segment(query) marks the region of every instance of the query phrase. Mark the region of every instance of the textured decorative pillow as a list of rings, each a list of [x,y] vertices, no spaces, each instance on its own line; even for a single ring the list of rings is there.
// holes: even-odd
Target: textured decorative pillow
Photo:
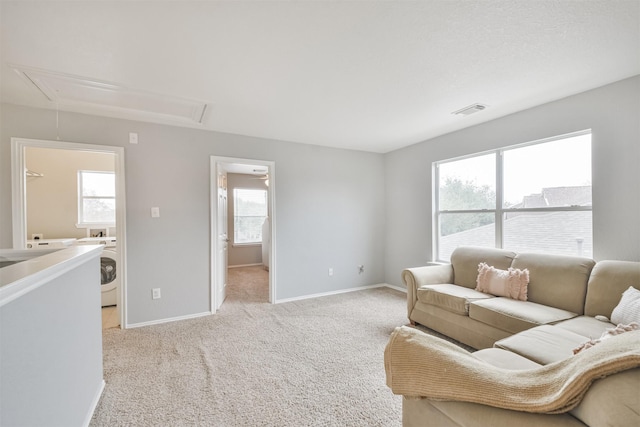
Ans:
[[[637,322],[633,322],[627,325],[623,324],[619,324],[614,328],[610,328],[605,331],[599,339],[591,339],[583,343],[579,346],[573,349],[573,354],[577,354],[581,351],[588,349],[608,338],[617,335],[627,332],[638,330],[640,330],[640,326]]]
[[[622,294],[621,300],[611,313],[611,323],[618,324],[628,324],[634,322],[640,323],[640,291],[631,286]]]
[[[497,269],[483,262],[478,265],[478,273],[476,290],[482,292],[524,301],[527,301],[527,292],[529,280],[529,272],[527,268],[523,270],[511,268],[504,270]]]

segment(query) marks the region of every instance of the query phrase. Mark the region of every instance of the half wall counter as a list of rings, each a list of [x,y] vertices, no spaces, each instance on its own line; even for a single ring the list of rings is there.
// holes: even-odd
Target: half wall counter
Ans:
[[[88,426],[104,387],[102,357],[102,335],[100,281],[100,257],[103,246],[92,245],[53,250],[0,250],[0,425],[15,426],[44,425]]]

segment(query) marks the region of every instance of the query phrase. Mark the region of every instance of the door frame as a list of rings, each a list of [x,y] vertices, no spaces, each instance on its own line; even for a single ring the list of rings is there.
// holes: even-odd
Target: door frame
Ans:
[[[228,277],[227,271],[228,267],[229,246],[228,225],[228,195],[227,176],[228,174],[223,165],[217,165],[216,170],[216,200],[215,207],[216,219],[215,223],[216,227],[212,242],[212,247],[215,248],[215,296],[212,301],[214,304],[211,309],[212,313],[218,310],[222,304],[226,296],[226,289]],[[225,196],[221,207],[221,194]],[[220,239],[224,239],[223,243]],[[219,269],[220,266],[224,267]]]
[[[276,195],[275,162],[262,160],[230,157],[211,156],[210,161],[210,210],[211,214],[210,221],[210,280],[211,284],[210,291],[211,298],[210,305],[211,312],[215,314],[217,308],[223,303],[216,300],[219,292],[219,287],[225,285],[218,283],[217,277],[219,277],[216,270],[218,253],[217,248],[218,223],[217,206],[217,177],[219,171],[226,171],[227,165],[236,164],[266,167],[268,171],[269,179],[269,189],[267,193],[270,217],[270,230],[271,242],[270,249],[271,259],[269,267],[269,303],[275,303],[276,298]]]
[[[120,286],[117,291],[117,309],[121,328],[126,330],[127,324],[126,298],[127,292],[126,246],[126,208],[124,147],[107,146],[92,144],[11,137],[12,195],[12,215],[13,249],[26,249],[26,179],[25,173],[26,159],[25,151],[27,147],[84,151],[114,154],[114,170],[116,178],[116,221],[117,261],[120,273]]]

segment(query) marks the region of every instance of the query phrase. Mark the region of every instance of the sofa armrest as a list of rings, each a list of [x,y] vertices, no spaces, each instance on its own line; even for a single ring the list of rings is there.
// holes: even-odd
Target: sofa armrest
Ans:
[[[417,290],[420,286],[432,284],[446,284],[453,283],[453,268],[451,264],[444,264],[440,265],[426,266],[405,269],[402,273],[402,278],[407,290],[407,315],[410,316],[417,299]]]

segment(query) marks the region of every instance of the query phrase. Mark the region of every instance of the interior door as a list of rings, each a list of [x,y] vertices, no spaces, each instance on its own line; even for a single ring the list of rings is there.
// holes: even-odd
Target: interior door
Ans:
[[[228,233],[227,188],[227,172],[218,169],[217,176],[217,231],[217,264],[216,268],[217,272],[217,287],[216,310],[220,308],[226,296],[227,277],[228,247],[229,238]]]

